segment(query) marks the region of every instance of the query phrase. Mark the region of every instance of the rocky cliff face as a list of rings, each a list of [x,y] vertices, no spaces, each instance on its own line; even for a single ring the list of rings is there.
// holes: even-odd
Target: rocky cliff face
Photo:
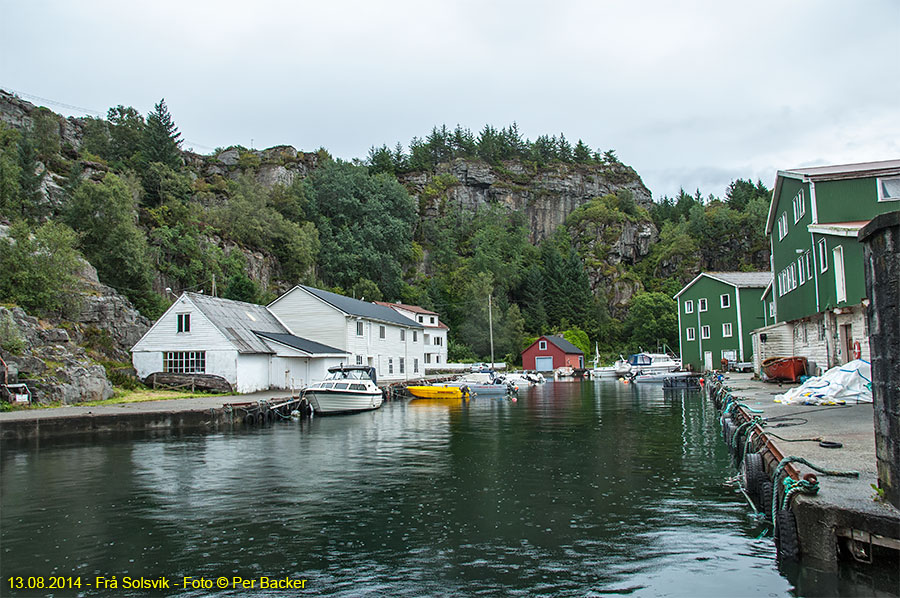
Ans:
[[[22,309],[0,307],[0,355],[8,366],[7,377],[12,382],[26,382],[35,401],[72,403],[110,398],[113,394],[113,387],[100,360],[130,361],[130,349],[150,327],[151,322],[137,312],[128,300],[98,281],[94,269],[85,262],[82,274],[82,288],[74,291],[82,297],[80,313],[73,320],[41,319],[30,316]],[[0,382],[4,376],[0,366]]]
[[[553,233],[575,209],[591,199],[626,189],[630,191],[638,205],[649,206],[652,200],[650,192],[632,169],[623,165],[614,166],[559,164],[531,170],[522,163],[515,161],[504,162],[501,167],[493,167],[482,161],[457,159],[452,162],[439,165],[434,172],[418,172],[401,175],[400,179],[420,202],[421,211],[425,217],[438,216],[445,201],[476,213],[481,207],[490,203],[503,205],[512,210],[522,210],[527,214],[530,225],[532,242],[538,242]]]

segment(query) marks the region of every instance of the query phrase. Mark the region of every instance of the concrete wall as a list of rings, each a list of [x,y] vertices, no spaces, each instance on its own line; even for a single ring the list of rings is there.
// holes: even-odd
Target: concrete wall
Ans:
[[[882,215],[875,219],[861,231],[860,237],[864,244],[865,254],[864,262],[867,294],[871,301],[867,314],[872,351],[871,357],[873,381],[876,463],[880,488],[884,489],[887,500],[900,509],[900,369],[897,365],[897,359],[900,354],[900,212]]]

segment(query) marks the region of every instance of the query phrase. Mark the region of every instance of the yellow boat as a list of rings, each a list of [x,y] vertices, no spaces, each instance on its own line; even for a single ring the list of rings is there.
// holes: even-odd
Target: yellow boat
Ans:
[[[461,388],[452,386],[407,386],[406,388],[415,398],[432,399],[461,399],[465,396],[468,397],[468,392],[464,393]]]

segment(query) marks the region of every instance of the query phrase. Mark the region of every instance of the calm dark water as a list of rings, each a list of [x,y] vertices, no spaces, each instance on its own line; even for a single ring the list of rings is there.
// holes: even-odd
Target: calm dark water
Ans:
[[[771,538],[756,539],[763,530],[730,480],[735,473],[719,436],[716,410],[698,394],[664,398],[660,388],[593,382],[551,383],[522,392],[517,401],[475,398],[468,405],[391,402],[376,412],[322,418],[224,434],[121,439],[22,447],[3,446],[0,504],[0,595],[154,595],[152,591],[140,590],[10,591],[9,576],[78,576],[93,584],[96,576],[164,577],[177,588],[156,595],[202,596],[216,591],[226,595],[439,596],[594,596],[614,594],[645,596],[787,596],[799,594],[873,594],[868,582],[806,571],[779,572]],[[183,577],[307,578],[306,590],[242,589],[182,589]]]

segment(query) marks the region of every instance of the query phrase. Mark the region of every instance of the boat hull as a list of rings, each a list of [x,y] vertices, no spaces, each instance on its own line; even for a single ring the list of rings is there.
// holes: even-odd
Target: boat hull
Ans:
[[[801,376],[806,374],[807,368],[807,362],[806,358],[800,357],[790,357],[786,358],[771,358],[766,360],[761,364],[763,371],[769,380],[775,380],[798,381]]]
[[[463,396],[463,392],[459,387],[451,386],[406,386],[408,392],[418,399],[453,399],[460,400]]]
[[[313,408],[316,415],[325,415],[357,412],[377,409],[383,404],[383,396],[381,392],[363,392],[359,391],[353,392],[322,389],[308,390],[305,394]]]
[[[507,384],[482,384],[460,381],[448,382],[447,386],[457,387],[458,388],[467,387],[472,395],[503,395],[511,392]]]

